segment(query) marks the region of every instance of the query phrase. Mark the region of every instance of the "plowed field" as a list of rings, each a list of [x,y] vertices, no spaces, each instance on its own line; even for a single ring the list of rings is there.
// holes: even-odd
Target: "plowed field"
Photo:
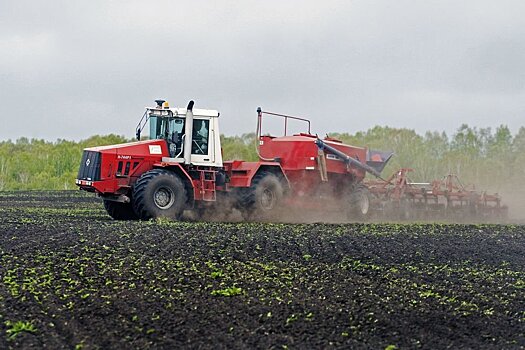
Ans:
[[[0,348],[99,349],[255,348],[294,349],[340,348],[402,349],[407,348],[523,348],[525,344],[525,226],[422,224],[320,224],[214,223],[155,221],[149,222],[121,222],[110,220],[98,199],[78,192],[2,192],[0,199]]]

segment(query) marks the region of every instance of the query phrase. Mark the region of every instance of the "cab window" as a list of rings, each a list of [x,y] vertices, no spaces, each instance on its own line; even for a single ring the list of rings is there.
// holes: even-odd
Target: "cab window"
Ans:
[[[194,119],[193,124],[192,150],[192,154],[208,155],[209,133],[209,120],[204,120]]]
[[[169,118],[152,116],[150,119],[150,139],[164,139],[169,140],[175,132],[178,136],[182,136],[184,132],[184,118],[173,117]]]

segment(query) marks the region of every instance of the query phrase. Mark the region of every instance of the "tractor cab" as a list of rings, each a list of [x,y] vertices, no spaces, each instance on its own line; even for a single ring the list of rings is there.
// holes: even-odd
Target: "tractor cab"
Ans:
[[[222,160],[218,120],[219,114],[217,110],[193,109],[193,101],[191,101],[187,108],[170,108],[168,102],[161,100],[156,100],[156,106],[147,108],[136,130],[137,139],[140,140],[142,131],[149,122],[149,138],[153,140],[161,139],[166,141],[169,154],[169,157],[163,157],[163,161],[206,166],[222,167]]]

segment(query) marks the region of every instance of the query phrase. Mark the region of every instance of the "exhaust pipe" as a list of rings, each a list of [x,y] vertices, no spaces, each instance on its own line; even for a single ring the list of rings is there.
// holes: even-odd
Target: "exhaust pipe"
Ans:
[[[184,158],[185,164],[189,165],[191,162],[191,151],[192,145],[193,139],[192,141],[193,125],[193,114],[192,110],[195,102],[191,99],[187,107],[185,127],[184,150]]]

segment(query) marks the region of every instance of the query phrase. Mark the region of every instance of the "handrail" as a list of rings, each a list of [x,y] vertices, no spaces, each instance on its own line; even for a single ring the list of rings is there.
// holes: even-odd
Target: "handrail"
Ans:
[[[311,124],[310,120],[304,118],[275,113],[274,112],[264,111],[259,106],[257,109],[258,116],[257,121],[256,137],[255,140],[256,144],[255,146],[257,155],[261,160],[266,161],[274,161],[274,159],[265,158],[260,155],[259,148],[260,144],[258,143],[262,133],[262,118],[263,114],[271,115],[274,116],[283,117],[285,122],[284,123],[284,136],[287,136],[287,127],[288,119],[303,121],[308,124],[308,134],[311,134]]]
[[[284,136],[287,136],[287,129],[288,119],[290,119],[302,121],[307,123],[308,125],[308,134],[311,134],[311,121],[307,119],[300,117],[276,113],[262,110],[259,106],[257,110],[258,114],[258,131],[257,135],[258,134],[259,136],[262,131],[262,118],[263,114],[275,116],[284,118]]]
[[[186,134],[182,135],[181,140],[181,151],[173,158],[179,158],[179,156],[183,153],[184,149],[184,142],[185,138]]]
[[[140,141],[140,139],[141,133],[144,128],[145,127],[147,122],[149,119],[149,114],[147,117],[148,109],[146,109],[136,128],[136,136],[138,141]],[[144,119],[144,123],[142,125],[142,123]]]

